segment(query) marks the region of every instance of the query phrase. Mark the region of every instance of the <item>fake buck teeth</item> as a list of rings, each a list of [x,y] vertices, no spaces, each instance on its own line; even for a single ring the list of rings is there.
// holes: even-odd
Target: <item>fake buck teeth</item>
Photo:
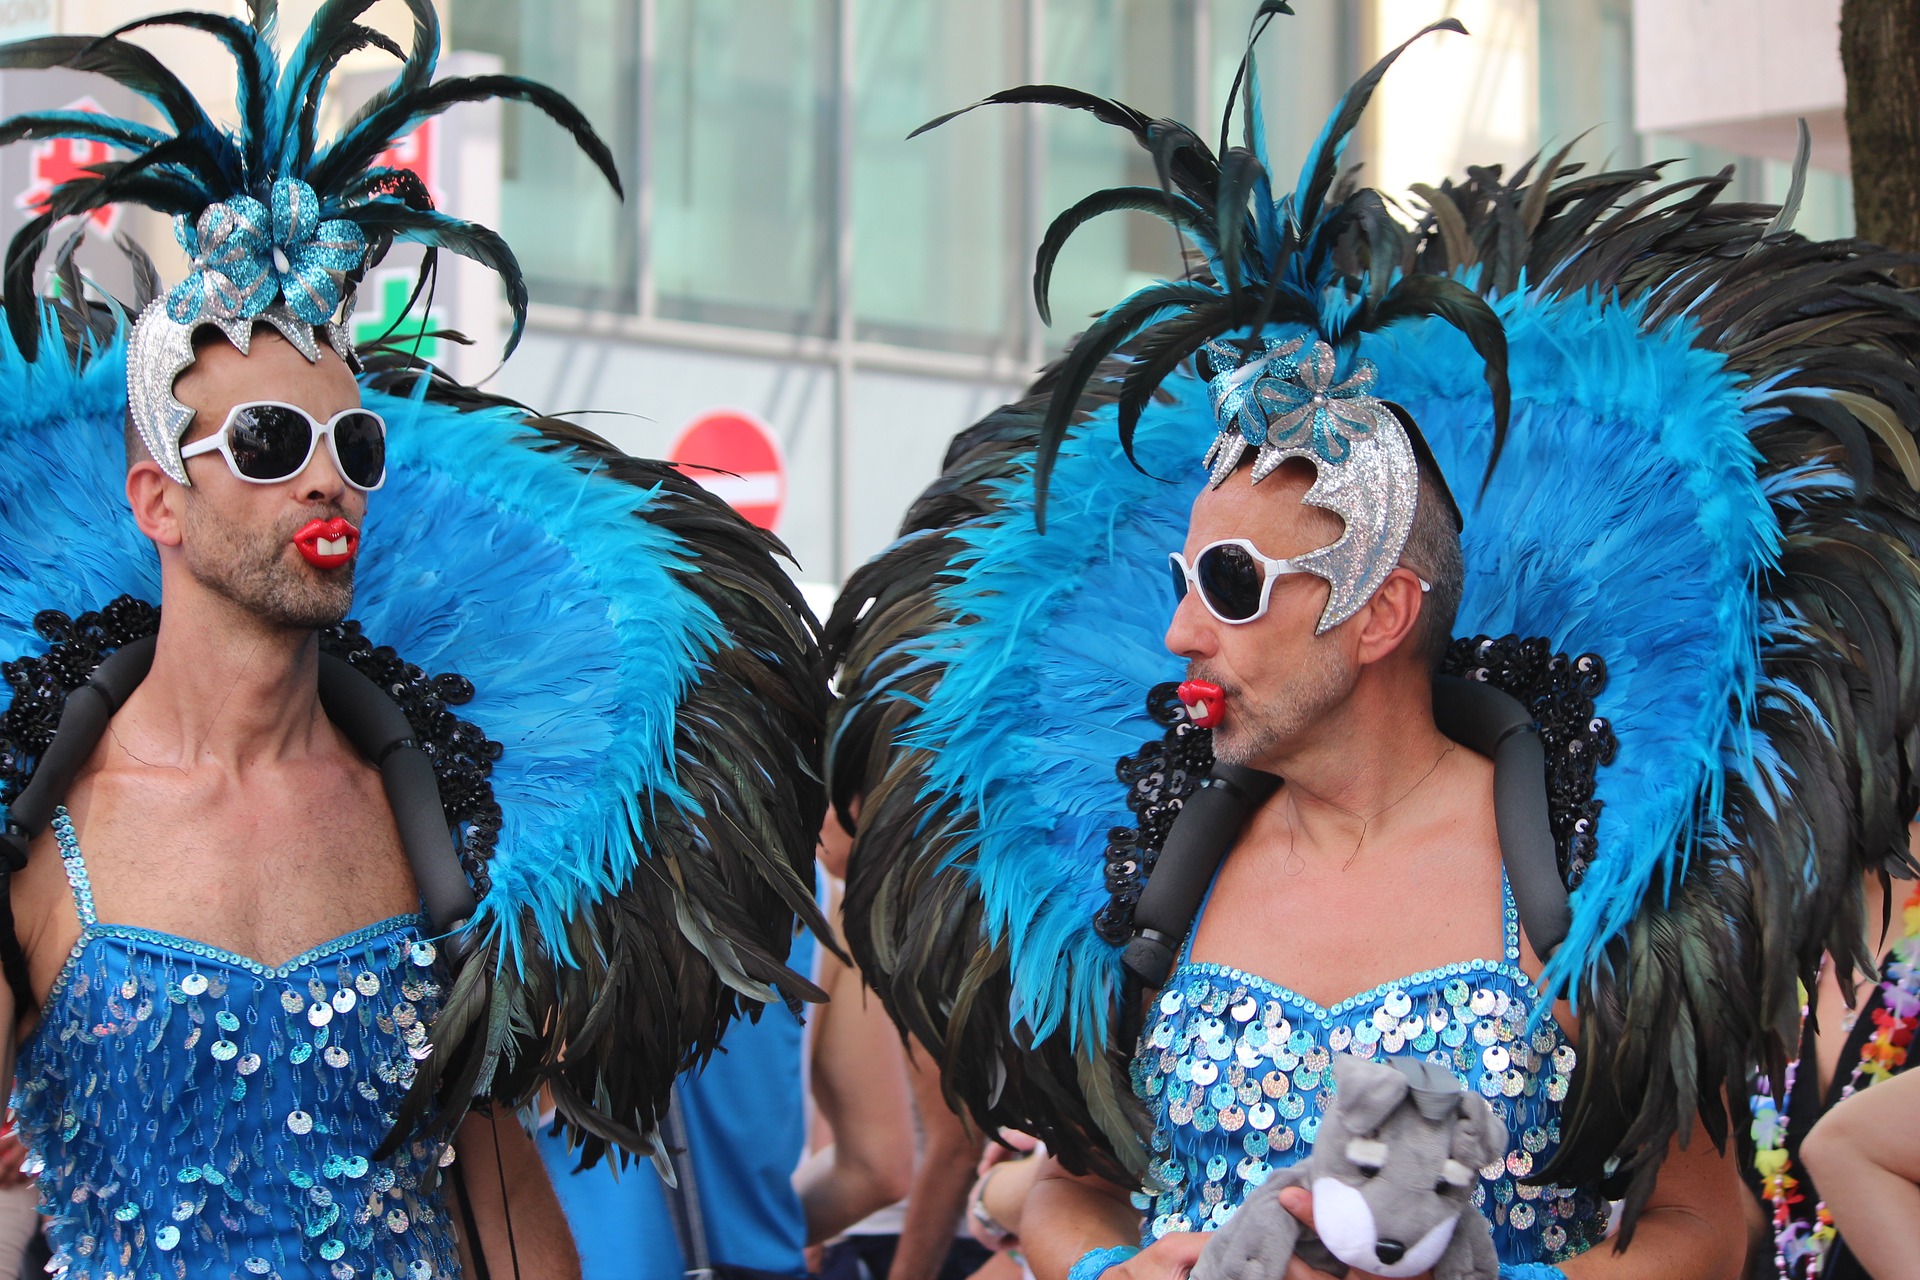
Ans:
[[[320,537],[316,541],[316,550],[323,555],[346,555],[350,549],[349,539],[343,535],[335,538]]]
[[[1184,705],[1191,721],[1197,726],[1203,728],[1214,728],[1224,716],[1225,693],[1220,687],[1205,681],[1189,680],[1179,686],[1177,696]]]

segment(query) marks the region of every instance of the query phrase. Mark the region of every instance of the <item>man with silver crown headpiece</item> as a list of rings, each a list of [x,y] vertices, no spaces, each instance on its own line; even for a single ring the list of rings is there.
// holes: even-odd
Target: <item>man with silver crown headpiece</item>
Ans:
[[[177,12],[94,37],[51,37],[0,47],[0,67],[68,66],[118,77],[154,102],[168,127],[62,111],[0,121],[0,139],[78,135],[136,153],[60,187],[9,255],[0,508],[22,512],[20,451],[46,459],[28,537],[9,527],[0,617],[14,701],[0,725],[12,929],[0,935],[5,1030],[20,1130],[39,1172],[56,1272],[74,1277],[309,1276],[400,1278],[579,1274],[575,1249],[535,1148],[514,1113],[547,1095],[589,1163],[614,1146],[646,1155],[673,1076],[751,1004],[818,996],[783,964],[796,910],[812,918],[805,874],[821,801],[808,772],[824,694],[808,619],[764,539],[680,476],[390,355],[363,372],[347,328],[354,287],[396,238],[475,257],[502,272],[520,336],[527,290],[495,233],[436,211],[416,175],[376,165],[393,140],[452,103],[499,96],[532,103],[565,127],[618,190],[612,157],[579,112],[554,90],[510,75],[435,81],[438,29],[431,0],[413,0],[410,51],[359,23],[373,0],[326,0],[291,59],[279,58],[272,0],[253,0],[250,19]],[[127,200],[172,212],[191,271],[135,318],[94,303],[63,258],[60,301],[34,296],[33,264],[58,219]],[[150,24],[191,27],[222,40],[241,69],[238,131],[220,129],[130,32]],[[323,144],[315,137],[326,81],[344,53],[373,44],[401,59],[400,74]],[[726,568],[724,590],[692,573],[693,556]],[[125,475],[112,454],[125,408]]]
[[[1792,210],[1715,203],[1731,173],[1648,191],[1658,170],[1570,176],[1565,155],[1422,190],[1432,213],[1407,227],[1379,193],[1336,181],[1342,147],[1397,48],[1347,92],[1288,192],[1267,174],[1250,45],[1229,97],[1222,155],[1192,128],[1062,85],[1011,88],[980,103],[1067,106],[1128,132],[1154,156],[1161,185],[1097,191],[1065,210],[1043,239],[1034,279],[1043,318],[1054,259],[1075,228],[1104,211],[1153,212],[1184,236],[1192,274],[1147,286],[1102,312],[1024,399],[963,434],[890,548],[851,577],[827,626],[841,696],[830,727],[829,786],[842,809],[861,799],[844,911],[850,950],[898,1023],[939,1059],[948,1098],[984,1127],[1035,1134],[1052,1154],[1021,1215],[1023,1252],[1040,1280],[1322,1280],[1323,1271],[1213,1232],[1292,1215],[1342,1276],[1490,1278],[1479,1232],[1490,1234],[1501,1280],[1732,1280],[1744,1272],[1746,1204],[1734,1158],[1752,1071],[1773,1068],[1823,952],[1861,964],[1863,875],[1912,875],[1905,822],[1915,809],[1920,670],[1897,661],[1920,641],[1920,311],[1895,278],[1911,261],[1854,241],[1812,243],[1791,232]],[[1505,1149],[1397,1152],[1382,1131],[1316,1151],[1341,1055],[1421,1059],[1420,1073],[1486,1099]],[[1373,1178],[1422,1210],[1389,1219]],[[1311,1155],[1314,1185],[1267,1184]],[[1448,1101],[1429,1084],[1415,1092],[1428,1120]],[[1260,0],[1253,35],[1289,5]]]
[[[1161,1280],[1192,1269],[1197,1280],[1262,1280],[1223,1269],[1206,1255],[1207,1232],[1290,1155],[1271,1135],[1252,1152],[1241,1133],[1286,1134],[1307,1150],[1331,1085],[1330,1053],[1414,1053],[1449,1026],[1467,1031],[1458,1065],[1463,1082],[1518,1080],[1504,1117],[1513,1153],[1547,1163],[1554,1143],[1534,1148],[1535,1136],[1561,1132],[1564,1085],[1578,1058],[1574,1015],[1541,999],[1542,958],[1521,926],[1496,827],[1496,763],[1437,726],[1431,688],[1450,645],[1464,578],[1458,513],[1436,468],[1420,465],[1403,421],[1376,396],[1373,363],[1306,335],[1263,339],[1253,350],[1216,340],[1201,352],[1221,432],[1204,461],[1208,474],[1171,563],[1178,601],[1164,644],[1188,666],[1179,694],[1191,723],[1210,730],[1214,762],[1286,781],[1252,807],[1222,856],[1173,966],[1155,979],[1146,1043],[1132,1070],[1165,1152],[1144,1202],[1096,1175],[1044,1174],[1029,1199],[1025,1246],[1038,1274]],[[1739,1184],[1731,1163],[1702,1138],[1669,1156],[1630,1253],[1590,1275],[1714,1276],[1713,1263],[1738,1247]],[[1500,1223],[1499,1250],[1514,1277],[1546,1276],[1603,1242],[1611,1208],[1598,1185],[1527,1186],[1504,1156],[1487,1170],[1457,1162],[1437,1174],[1442,1196],[1537,1207]],[[1407,1240],[1332,1183],[1282,1192],[1284,1206],[1315,1228],[1354,1278],[1425,1276],[1448,1256],[1453,1224]],[[1537,1027],[1529,1039],[1474,1036],[1471,1027]],[[1321,1275],[1300,1262],[1286,1280]],[[1131,1251],[1143,1211],[1146,1247]]]

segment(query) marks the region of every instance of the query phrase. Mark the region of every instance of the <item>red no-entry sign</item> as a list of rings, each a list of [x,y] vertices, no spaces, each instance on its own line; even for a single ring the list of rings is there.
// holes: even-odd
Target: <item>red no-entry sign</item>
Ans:
[[[764,529],[775,529],[783,508],[787,489],[786,469],[777,439],[768,426],[747,412],[729,409],[704,412],[686,426],[672,447],[667,459],[680,467],[699,484],[732,506],[743,518]]]

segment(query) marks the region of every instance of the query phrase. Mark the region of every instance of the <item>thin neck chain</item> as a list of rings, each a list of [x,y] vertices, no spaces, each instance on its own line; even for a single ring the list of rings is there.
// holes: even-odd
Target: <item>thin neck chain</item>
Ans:
[[[1370,815],[1364,816],[1326,799],[1321,802],[1351,817],[1361,818],[1361,830],[1353,850],[1342,864],[1341,871],[1348,869],[1357,858],[1372,822],[1407,800],[1429,780],[1455,748],[1455,744],[1448,741],[1427,771],[1397,798]],[[1298,804],[1294,802],[1294,819],[1289,825],[1289,850],[1285,865],[1290,874],[1297,874],[1301,864],[1296,853],[1297,835],[1299,823]]]
[[[171,768],[185,776],[196,763],[235,688],[251,666],[265,637],[257,639],[214,712],[201,738],[195,745],[186,765],[150,761],[133,752],[120,737],[111,720],[108,721],[108,730],[118,748],[135,761],[149,768]]]

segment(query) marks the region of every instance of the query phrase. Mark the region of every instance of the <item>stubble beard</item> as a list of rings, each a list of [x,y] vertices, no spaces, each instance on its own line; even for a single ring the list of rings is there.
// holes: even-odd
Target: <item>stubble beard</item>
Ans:
[[[334,625],[346,617],[353,600],[355,563],[328,572],[286,562],[293,534],[310,516],[283,528],[264,528],[225,520],[189,491],[185,514],[184,561],[195,581],[270,626],[291,629],[313,630]],[[326,512],[322,519],[340,513]]]
[[[1283,687],[1261,692],[1241,686],[1228,688],[1228,722],[1214,731],[1213,748],[1217,762],[1256,768],[1274,759],[1350,694],[1357,674],[1346,665],[1335,645],[1312,645],[1310,663],[1290,673]],[[1208,679],[1201,663],[1190,669],[1194,678]]]

